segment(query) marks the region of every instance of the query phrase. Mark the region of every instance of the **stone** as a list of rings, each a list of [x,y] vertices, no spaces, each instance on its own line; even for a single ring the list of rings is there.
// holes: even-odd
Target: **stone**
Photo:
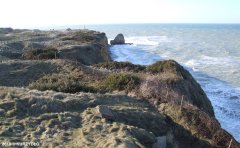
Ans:
[[[107,106],[101,105],[96,107],[98,112],[99,114],[100,112],[101,117],[104,118],[108,119],[109,120],[114,120],[115,118],[112,112]]]
[[[114,40],[111,40],[110,43],[111,45],[124,44],[125,44],[125,40],[123,34],[121,34],[121,33],[117,35]]]
[[[157,143],[156,148],[166,148],[166,145],[167,141],[166,136],[159,136],[161,137],[157,137]]]

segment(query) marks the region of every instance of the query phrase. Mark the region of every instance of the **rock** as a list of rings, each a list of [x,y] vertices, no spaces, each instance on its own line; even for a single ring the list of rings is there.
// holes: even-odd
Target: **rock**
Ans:
[[[67,28],[66,31],[72,31],[72,29],[71,28]]]
[[[59,58],[62,59],[69,59],[73,61],[77,61],[83,64],[90,65],[99,63],[103,62],[107,62],[111,61],[110,54],[109,56],[108,49],[108,40],[105,34],[103,33],[96,32],[92,32],[88,31],[90,32],[84,33],[80,32],[79,35],[76,35],[72,37],[75,40],[82,43],[75,45],[68,45],[59,47]]]
[[[123,34],[118,34],[115,38],[115,39],[110,41],[111,46],[112,45],[121,44],[125,44],[125,40]]]
[[[105,118],[110,120],[114,120],[115,118],[112,112],[107,106],[101,105],[102,106],[98,106],[96,107],[98,112],[99,112],[102,118]]]
[[[166,142],[167,144],[166,140],[167,142],[166,137],[167,136],[160,136],[162,137],[157,137],[157,143],[156,148],[166,148]]]
[[[63,59],[69,59],[80,62],[87,65],[95,64],[100,62],[104,62],[104,60],[101,54],[101,50],[97,48],[93,45],[91,44],[83,44],[81,45],[74,45],[66,47],[60,50],[59,55],[60,58]],[[89,56],[86,56],[87,55]]]

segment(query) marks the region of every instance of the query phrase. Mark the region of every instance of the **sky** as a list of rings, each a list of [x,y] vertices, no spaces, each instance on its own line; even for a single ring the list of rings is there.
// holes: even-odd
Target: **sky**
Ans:
[[[60,26],[71,25],[94,24],[104,24],[149,23],[240,23],[240,0],[0,0],[0,27],[27,28],[37,28],[47,26]]]

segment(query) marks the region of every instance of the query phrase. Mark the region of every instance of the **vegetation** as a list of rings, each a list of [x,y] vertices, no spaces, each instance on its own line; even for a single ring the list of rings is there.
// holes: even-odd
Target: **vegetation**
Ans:
[[[47,75],[32,83],[29,86],[30,89],[35,89],[43,91],[48,90],[52,90],[60,92],[72,93],[84,91],[82,92],[95,92],[95,89],[80,82],[77,78],[66,75],[60,74],[53,74],[51,75]]]
[[[94,35],[91,31],[79,30],[81,31],[74,32],[69,36],[67,36],[61,39],[64,41],[71,40],[72,40],[84,42],[91,42],[96,40],[96,36],[94,36]]]
[[[212,144],[214,148],[215,147],[228,147],[230,142],[233,137],[222,129],[218,121],[196,107],[189,104],[186,104],[186,101],[184,105],[168,104],[169,103],[164,104],[161,104],[159,108],[162,112],[168,116],[176,123],[182,126],[186,129],[190,131],[193,136],[197,138]],[[235,142],[236,143],[232,143],[232,147],[237,147],[237,143]]]
[[[26,51],[23,54],[23,58],[26,59],[36,59],[34,60],[39,59],[53,59],[58,58],[59,54],[58,56],[58,50],[56,49],[49,48],[47,49],[34,49]]]
[[[74,34],[74,39],[87,42],[91,42],[96,40],[96,38],[92,32],[91,31],[87,31],[83,30],[81,31],[79,31]]]
[[[182,66],[175,61],[173,60],[166,60],[164,61],[159,61],[151,65],[147,66],[146,71],[147,72],[151,72],[149,73],[156,74],[162,72],[166,72],[166,71],[170,72],[179,76],[179,79],[181,76],[181,79],[188,79],[193,77],[189,74],[189,72],[185,70]]]
[[[107,91],[112,91],[117,90],[121,91],[122,90],[130,91],[135,88],[136,88],[136,86],[140,84],[140,79],[136,76],[132,75],[134,74],[129,74],[122,73],[118,74],[111,74],[104,80],[103,85],[103,89]]]
[[[175,61],[171,60],[168,60],[164,61],[159,61],[151,65],[149,65],[146,69],[147,72],[156,73],[162,72],[166,70],[169,70],[175,68],[177,63]]]
[[[139,65],[135,65],[129,62],[103,62],[105,63],[101,63],[93,65],[95,67],[99,68],[103,68],[111,70],[119,70],[119,69],[121,70],[135,72],[139,72],[145,70],[145,66]]]

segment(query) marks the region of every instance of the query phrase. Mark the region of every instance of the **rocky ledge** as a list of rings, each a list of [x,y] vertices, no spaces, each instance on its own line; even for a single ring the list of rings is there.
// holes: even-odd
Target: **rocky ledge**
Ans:
[[[187,148],[194,147],[227,147],[236,148],[240,146],[238,142],[227,132],[222,128],[215,117],[211,103],[204,92],[188,71],[176,62],[172,60],[160,61],[148,66],[136,65],[126,62],[112,62],[107,51],[107,42],[105,34],[93,31],[87,31],[87,32],[68,30],[68,32],[61,32],[49,33],[48,37],[55,36],[55,39],[46,39],[46,43],[40,48],[36,50],[27,49],[27,51],[23,50],[21,58],[17,60],[3,60],[0,64],[0,142],[39,142],[42,147],[151,147],[155,148],[162,147],[172,147],[176,148],[181,147]],[[41,41],[38,41],[34,44],[41,45]],[[57,41],[57,45],[52,41]],[[53,54],[49,54],[50,50]],[[30,44],[34,42],[29,41]]]

